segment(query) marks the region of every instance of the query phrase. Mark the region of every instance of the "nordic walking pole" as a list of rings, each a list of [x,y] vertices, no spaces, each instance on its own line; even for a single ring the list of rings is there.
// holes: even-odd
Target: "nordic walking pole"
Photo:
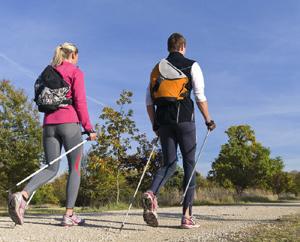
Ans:
[[[26,204],[26,210],[27,208],[29,205],[29,204],[31,201],[33,197],[36,192],[37,191],[33,191],[33,192],[28,200]]]
[[[196,162],[193,169],[192,173],[189,179],[188,183],[186,187],[183,196],[182,194],[182,199],[180,203],[182,205],[184,201],[184,199],[186,195],[189,185],[192,179],[194,173],[196,169],[197,162],[199,161],[201,155],[205,144],[210,133],[210,130],[208,130],[205,137],[199,152],[197,158]]]
[[[70,153],[74,150],[76,149],[88,141],[87,139],[83,141],[78,144],[66,152],[50,162],[50,163],[41,168],[32,174],[25,178],[14,186],[15,187],[17,187],[22,184],[26,181],[33,177],[33,176],[37,174],[43,170],[47,168],[59,160],[63,157]],[[10,191],[12,187],[11,188],[7,190],[7,192],[11,192]]]
[[[131,208],[136,195],[143,179],[146,171],[150,162],[155,149],[155,145],[156,145],[159,139],[159,137],[157,137],[153,145],[153,147],[146,164],[141,177],[139,181],[138,185],[133,196],[127,212],[122,224],[120,228],[120,232],[121,232],[125,224],[125,222],[128,216],[129,212]]]

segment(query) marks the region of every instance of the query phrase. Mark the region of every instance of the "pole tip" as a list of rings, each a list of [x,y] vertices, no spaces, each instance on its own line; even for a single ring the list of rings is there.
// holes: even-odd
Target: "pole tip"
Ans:
[[[123,222],[119,230],[120,232],[121,233],[124,226],[124,224]]]

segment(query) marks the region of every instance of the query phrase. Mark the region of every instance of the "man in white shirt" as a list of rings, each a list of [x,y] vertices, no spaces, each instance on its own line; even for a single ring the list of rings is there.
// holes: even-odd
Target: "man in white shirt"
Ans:
[[[147,89],[146,100],[147,111],[154,131],[160,138],[164,161],[162,166],[156,174],[149,190],[143,194],[144,219],[147,224],[154,227],[158,226],[157,215],[157,201],[156,196],[161,188],[173,174],[176,170],[177,156],[177,146],[179,145],[183,158],[184,178],[184,189],[185,189],[195,164],[196,138],[196,132],[194,112],[194,104],[190,96],[193,90],[196,103],[205,121],[207,127],[211,132],[216,126],[209,113],[207,100],[204,91],[204,81],[201,69],[197,62],[184,57],[186,50],[186,40],[180,33],[173,33],[168,39],[168,47],[169,55],[164,61],[182,76],[186,77],[188,81],[184,86],[186,93],[176,100],[171,98],[157,98],[153,93],[153,81],[156,86],[161,85],[162,71],[161,62],[155,66],[152,71],[150,83]],[[195,188],[195,174],[194,174],[188,188],[183,204],[183,213],[181,223],[181,228],[193,228],[197,226],[192,217],[192,206]]]

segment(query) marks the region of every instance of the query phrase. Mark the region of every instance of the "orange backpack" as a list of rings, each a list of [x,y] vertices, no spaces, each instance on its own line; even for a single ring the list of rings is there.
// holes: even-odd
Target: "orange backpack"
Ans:
[[[188,95],[188,91],[186,85],[189,81],[187,76],[179,69],[174,66],[168,61],[166,59],[162,59],[154,68],[151,74],[150,81],[150,91],[153,102],[158,105],[161,104],[165,104],[169,102],[174,102],[182,100]]]

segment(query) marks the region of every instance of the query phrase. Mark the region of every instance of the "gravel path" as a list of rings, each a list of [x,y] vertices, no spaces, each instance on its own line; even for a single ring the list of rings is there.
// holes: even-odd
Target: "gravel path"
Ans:
[[[86,219],[87,224],[82,227],[74,227],[66,228],[59,225],[61,219],[61,215],[29,215],[25,217],[25,225],[12,228],[13,222],[7,217],[0,217],[0,241],[57,241],[124,241],[226,241],[223,237],[228,237],[231,233],[239,231],[242,232],[245,228],[260,224],[264,225],[273,221],[284,215],[300,213],[300,203],[277,203],[275,204],[257,204],[245,205],[223,206],[200,206],[194,207],[194,214],[198,223],[200,224],[200,228],[189,230],[179,229],[181,208],[177,207],[159,209],[159,228],[153,228],[145,225],[142,216],[142,210],[132,210],[122,233],[118,232],[126,211],[107,212],[102,213],[82,214],[80,215]]]

